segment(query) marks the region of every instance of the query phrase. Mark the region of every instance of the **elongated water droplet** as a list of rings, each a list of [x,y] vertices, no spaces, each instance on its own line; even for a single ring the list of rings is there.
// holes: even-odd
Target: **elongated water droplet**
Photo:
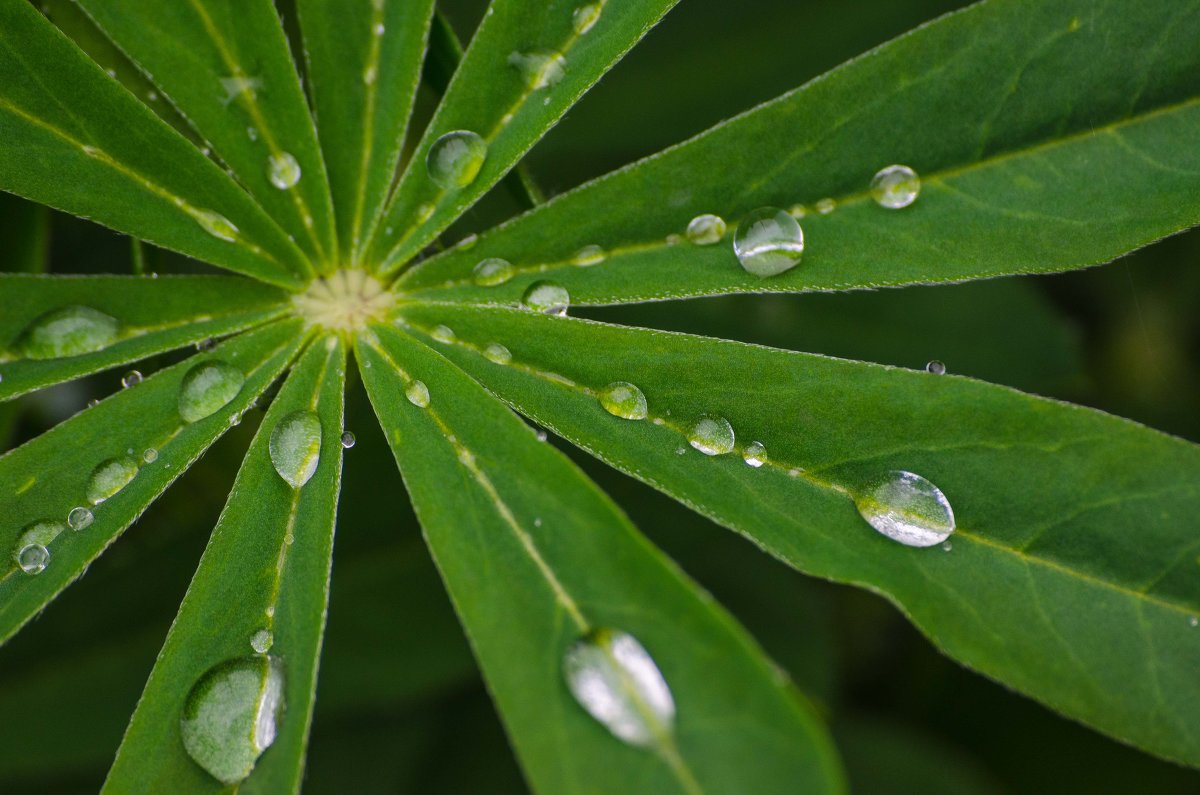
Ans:
[[[91,474],[86,489],[86,497],[91,504],[97,505],[112,497],[132,481],[138,472],[138,462],[128,455],[124,455],[105,460],[96,467]]]
[[[227,242],[236,242],[239,230],[229,219],[218,213],[207,209],[187,208],[188,212],[204,230],[214,237]]]
[[[599,400],[603,408],[612,415],[629,420],[641,420],[646,418],[648,413],[647,401],[643,392],[634,384],[627,382],[615,382],[607,385],[599,393]]]
[[[636,638],[620,630],[602,628],[594,631],[571,646],[564,656],[564,675],[571,693],[585,710],[620,740],[638,747],[650,747],[659,743],[672,733],[675,714],[675,704],[670,690],[654,660]]]
[[[688,439],[691,446],[706,455],[713,456],[726,454],[732,451],[735,445],[735,433],[730,423],[723,417],[716,415],[703,415],[694,422],[689,432]]]
[[[196,365],[182,379],[178,403],[179,412],[184,422],[193,423],[210,416],[220,410],[235,398],[240,392],[245,380],[243,373],[231,365],[222,361],[211,361]]]
[[[462,188],[469,185],[475,180],[487,157],[487,144],[480,135],[470,131],[460,130],[448,133],[437,139],[430,148],[426,160],[427,169],[431,179],[442,188],[449,189]]]
[[[746,447],[743,453],[743,458],[746,464],[754,468],[760,468],[769,460],[765,446],[762,442],[755,441]]]
[[[552,87],[563,80],[566,69],[566,61],[562,54],[548,50],[535,50],[527,53],[514,52],[509,55],[507,63],[519,70],[530,90],[539,90]]]
[[[942,362],[938,360],[931,360],[926,365],[927,372],[937,375],[942,375],[946,373],[946,365]]]
[[[38,574],[45,570],[50,560],[49,545],[66,529],[66,525],[61,522],[50,520],[42,520],[31,524],[26,527],[19,538],[13,553],[15,562],[24,573],[32,575]]]
[[[694,217],[689,223],[687,229],[687,238],[692,244],[701,246],[715,244],[723,238],[727,230],[727,225],[721,217],[713,214],[705,214]]]
[[[485,357],[490,361],[496,364],[506,365],[512,362],[512,355],[509,349],[502,344],[493,342],[488,344],[484,351]]]
[[[474,283],[481,286],[494,286],[502,284],[510,280],[514,274],[514,269],[510,262],[501,258],[487,258],[478,263],[473,270]]]
[[[254,651],[259,654],[266,654],[271,648],[273,644],[273,633],[267,629],[260,629],[253,634],[250,641],[251,646]]]
[[[131,370],[123,376],[121,382],[123,388],[129,388],[142,382],[143,378],[142,374],[136,370]]]
[[[316,472],[319,463],[322,439],[322,428],[319,416],[314,411],[300,410],[291,413],[282,418],[272,431],[269,443],[270,459],[277,473],[294,488],[302,488]]]
[[[863,517],[874,529],[892,540],[912,547],[928,547],[942,543],[954,532],[955,524],[952,508],[944,494],[927,479],[908,471],[891,471],[877,479],[855,498],[856,506]]]
[[[436,341],[446,344],[453,343],[456,339],[456,333],[448,326],[439,324],[432,330],[431,335]]]
[[[116,340],[119,332],[118,320],[89,307],[73,305],[47,312],[37,317],[22,333],[17,346],[22,355],[31,359],[47,359],[80,355],[103,349]]]
[[[560,316],[566,316],[570,302],[569,294],[565,288],[555,283],[546,281],[540,281],[532,284],[525,292],[522,300],[525,307],[534,311],[549,315]]]
[[[77,531],[85,529],[93,523],[94,517],[92,511],[85,507],[80,506],[72,509],[68,515],[67,521],[70,528]]]
[[[600,245],[591,244],[581,248],[572,258],[572,264],[578,267],[589,267],[602,263],[608,255]]]
[[[591,30],[600,17],[602,3],[591,3],[579,7],[574,10],[572,17],[573,29],[577,35],[582,35]]]
[[[823,215],[829,215],[836,209],[837,203],[835,199],[826,197],[817,201],[814,206],[818,214]]]
[[[800,261],[804,248],[804,234],[797,221],[789,214],[776,208],[761,208],[748,214],[739,225],[734,235],[733,246],[734,252],[743,268],[750,273],[763,278],[780,274],[792,268]]]
[[[345,431],[341,436],[341,444],[344,449],[349,449],[355,446],[356,442],[356,437],[351,431]]]
[[[301,178],[302,174],[301,168],[295,157],[287,152],[272,154],[268,159],[268,175],[273,186],[281,190],[287,190],[295,186]]]
[[[406,397],[412,404],[420,408],[427,408],[430,404],[430,394],[426,385],[421,380],[413,380],[407,386],[405,391]]]
[[[882,169],[874,175],[870,185],[872,196],[880,206],[890,209],[900,209],[913,204],[917,198],[920,190],[920,179],[914,170],[904,165],[892,165]]]
[[[274,741],[283,706],[284,676],[281,660],[267,655],[253,655],[224,662],[208,670],[191,690],[184,705],[180,727],[184,747],[191,758],[217,780],[227,785],[235,784],[250,775],[258,758]]]

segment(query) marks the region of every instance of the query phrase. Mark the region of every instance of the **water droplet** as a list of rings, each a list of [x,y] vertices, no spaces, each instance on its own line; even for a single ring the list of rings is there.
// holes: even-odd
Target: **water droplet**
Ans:
[[[99,405],[99,399],[90,399],[87,403],[87,408],[91,408]]]
[[[142,374],[136,370],[131,370],[123,376],[121,382],[123,388],[129,388],[141,383],[143,379]]]
[[[501,258],[487,258],[478,263],[473,270],[475,284],[482,286],[494,286],[502,284],[510,280],[514,274],[514,269],[510,262]]]
[[[300,410],[291,413],[282,418],[272,431],[269,442],[269,453],[272,464],[279,475],[294,488],[298,489],[305,485],[316,472],[319,462],[322,438],[322,429],[319,416],[314,411]]]
[[[259,654],[266,654],[271,648],[273,644],[273,633],[267,629],[260,629],[252,635],[250,642],[253,651]]]
[[[547,50],[535,50],[527,53],[513,52],[508,56],[508,63],[520,71],[529,89],[534,91],[555,86],[565,77],[566,61],[562,54]]]
[[[158,459],[158,452],[155,448],[151,447],[145,450],[142,457],[144,462],[148,464],[153,463]]]
[[[598,397],[601,405],[609,414],[628,420],[641,420],[647,417],[647,401],[643,392],[634,384],[627,382],[615,382],[609,384],[600,390]]]
[[[938,360],[932,360],[927,363],[925,368],[929,373],[937,375],[942,375],[946,373],[946,365],[942,362]]]
[[[268,159],[268,173],[270,181],[277,189],[287,190],[295,186],[301,178],[302,174],[300,165],[294,156],[286,151],[271,155]]]
[[[942,543],[941,547],[944,552],[949,552],[953,550],[953,545],[951,541],[946,541]]]
[[[195,343],[195,350],[202,352],[207,352],[213,350],[216,346],[216,341],[212,338],[208,338]]]
[[[478,242],[479,238],[477,234],[471,233],[464,237],[456,244],[455,248],[461,251],[466,251],[472,249]]]
[[[574,11],[572,17],[573,29],[577,35],[582,35],[591,30],[600,17],[602,7],[602,3],[592,3],[578,7]]]
[[[108,459],[100,463],[91,474],[86,489],[86,496],[89,502],[95,505],[99,504],[112,497],[132,481],[138,472],[138,465],[136,460],[126,455]]]
[[[502,344],[493,342],[488,344],[484,351],[485,357],[490,361],[496,364],[506,365],[512,362],[512,355],[509,349]]]
[[[113,318],[90,307],[72,305],[49,311],[37,317],[21,334],[18,345],[21,355],[31,359],[47,359],[80,355],[103,349],[117,339],[120,324]]]
[[[235,784],[250,775],[258,758],[274,741],[283,706],[284,678],[282,663],[279,659],[265,655],[254,655],[222,662],[207,671],[190,691],[184,706],[180,725],[183,744],[190,757],[217,780],[227,785]]]
[[[41,573],[47,567],[50,557],[48,546],[67,528],[63,523],[51,520],[42,520],[31,524],[26,527],[19,538],[14,551],[14,560],[24,573],[34,575]]]
[[[432,330],[431,335],[436,341],[446,344],[453,343],[456,339],[456,333],[448,326],[439,324]]]
[[[829,215],[836,209],[837,203],[833,198],[824,198],[817,201],[814,206],[818,214],[823,215]]]
[[[449,189],[462,188],[469,185],[475,180],[487,157],[487,144],[480,135],[470,131],[460,130],[448,133],[437,139],[430,148],[426,160],[427,169],[431,179],[442,188]]]
[[[565,652],[563,669],[566,681],[573,696],[588,713],[622,741],[640,747],[650,747],[662,741],[673,729],[675,706],[671,692],[654,660],[636,638],[622,631],[610,629],[597,629],[575,643]]]
[[[754,468],[758,468],[762,466],[769,460],[765,446],[762,442],[755,441],[746,447],[743,453],[743,458],[746,464]]]
[[[713,456],[726,454],[732,451],[735,445],[735,433],[729,422],[723,417],[715,415],[703,415],[696,420],[688,434],[688,440],[691,446],[706,455]]]
[[[606,259],[607,255],[604,249],[598,245],[593,244],[582,247],[573,257],[572,264],[579,267],[590,267],[601,263]]]
[[[259,136],[258,132],[256,128],[252,126],[247,126],[246,131],[247,135],[250,141],[257,141]]]
[[[854,500],[862,517],[876,530],[894,541],[913,547],[928,547],[945,542],[955,529],[953,512],[948,500],[936,486],[921,476],[905,471],[890,471],[871,484]]]
[[[77,531],[85,529],[93,523],[94,517],[92,511],[85,507],[75,507],[69,512],[67,521],[70,528]]]
[[[419,380],[413,380],[407,386],[405,390],[405,394],[410,403],[420,408],[427,408],[430,403],[430,393],[425,383]]]
[[[345,431],[341,436],[341,444],[344,449],[349,449],[355,446],[356,442],[356,437],[351,431]]]
[[[256,96],[256,92],[264,86],[261,78],[242,75],[236,75],[231,77],[221,78],[220,83],[226,95],[223,100],[223,104],[227,106],[239,96],[245,92],[252,99]]]
[[[534,282],[525,292],[522,301],[525,307],[534,311],[549,315],[560,316],[566,316],[570,302],[570,298],[566,289],[556,283],[545,281]]]
[[[801,219],[807,216],[808,211],[805,205],[801,204],[794,204],[788,211],[788,213],[797,219]]]
[[[178,402],[179,413],[185,422],[193,423],[210,416],[220,410],[235,398],[240,392],[245,380],[243,373],[232,366],[222,361],[210,361],[195,366],[186,374],[182,380]]]
[[[373,34],[378,37],[383,36],[386,30],[384,24],[378,22],[373,28]]]
[[[799,262],[804,249],[804,238],[802,228],[790,214],[776,208],[762,208],[752,212],[741,221],[734,235],[733,249],[743,268],[750,273],[760,277],[774,276],[792,268]]]
[[[904,165],[892,165],[878,171],[871,181],[870,187],[873,198],[880,206],[890,209],[899,209],[909,206],[917,199],[920,189],[920,179],[914,170]]]
[[[676,246],[682,243],[684,239],[682,235],[675,233],[667,235],[664,241],[667,246]]]
[[[205,231],[214,237],[227,242],[236,242],[239,230],[229,219],[211,210],[192,208],[188,207],[187,211]]]
[[[727,225],[721,217],[713,214],[702,214],[694,218],[689,222],[686,233],[688,239],[692,244],[703,246],[717,243],[723,238],[727,230]]]
[[[363,83],[369,86],[374,84],[378,75],[377,66],[372,65],[364,70],[362,77]]]
[[[1200,617],[1194,616],[1189,617],[1189,626],[1194,627],[1200,626]]]

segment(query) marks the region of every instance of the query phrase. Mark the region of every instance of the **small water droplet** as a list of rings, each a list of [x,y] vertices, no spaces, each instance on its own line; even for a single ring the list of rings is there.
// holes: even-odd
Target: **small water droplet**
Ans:
[[[1194,616],[1189,617],[1189,626],[1194,627],[1200,626],[1200,617]]]
[[[220,83],[225,93],[223,104],[227,106],[243,93],[248,94],[251,99],[256,98],[256,92],[264,86],[261,78],[242,75],[236,75],[220,79]]]
[[[14,552],[14,560],[24,573],[32,575],[38,574],[45,570],[50,560],[49,545],[66,529],[66,525],[61,522],[50,520],[43,520],[27,525],[18,540]]]
[[[672,233],[667,235],[664,241],[667,246],[676,246],[681,244],[684,240],[684,236],[676,233]]]
[[[602,263],[608,255],[600,245],[591,244],[581,248],[572,258],[572,264],[578,267],[589,267]]]
[[[227,785],[235,784],[250,775],[258,758],[274,741],[283,706],[284,678],[282,661],[267,655],[254,655],[223,662],[208,670],[190,691],[183,709],[180,726],[183,744],[190,757],[217,780]]]
[[[951,541],[946,541],[941,544],[941,549],[945,552],[949,552],[953,550],[953,545]]]
[[[369,86],[374,84],[377,79],[378,74],[377,67],[373,65],[366,67],[363,73],[362,78],[364,84]]]
[[[565,679],[573,696],[586,711],[620,740],[638,747],[650,747],[660,742],[673,731],[675,704],[670,690],[654,660],[635,637],[618,629],[596,629],[569,647],[565,653],[563,667]]]
[[[355,446],[356,442],[356,437],[351,431],[345,431],[341,436],[341,444],[344,449],[349,449]]]
[[[147,99],[152,102],[157,101],[159,97],[158,93],[154,91],[149,91],[147,94]]]
[[[122,387],[127,389],[141,383],[143,379],[142,374],[136,370],[131,370],[123,376],[121,381]]]
[[[267,629],[260,629],[253,634],[250,640],[250,644],[253,651],[259,654],[266,654],[271,648],[273,644],[273,633]]]
[[[723,417],[716,415],[702,415],[693,424],[688,435],[688,440],[691,446],[706,455],[713,456],[726,454],[732,451],[735,445],[735,433],[729,422]]]
[[[573,28],[576,35],[583,35],[590,31],[599,19],[602,8],[602,3],[591,3],[579,7],[574,10],[572,17]]]
[[[681,446],[676,448],[675,454],[681,456],[685,454],[687,449],[686,447]]]
[[[548,50],[535,50],[527,53],[513,52],[508,56],[508,63],[519,70],[530,90],[535,91],[555,86],[565,77],[566,61],[562,54]]]
[[[455,247],[461,251],[466,251],[472,249],[477,244],[479,239],[477,234],[471,233],[460,240]]]
[[[512,362],[512,355],[509,349],[502,344],[493,342],[488,344],[484,350],[484,354],[487,359],[495,364],[506,365]]]
[[[647,401],[643,392],[634,384],[627,382],[613,382],[601,389],[598,395],[601,406],[610,414],[628,420],[641,420],[646,418],[648,413]]]
[[[270,181],[275,188],[282,190],[287,190],[293,187],[300,181],[302,174],[301,168],[295,157],[287,151],[269,155],[268,162],[268,173]]]
[[[67,520],[68,524],[72,529],[77,531],[85,529],[93,523],[94,517],[92,511],[85,507],[80,506],[74,508],[69,512]]]
[[[119,334],[118,320],[89,307],[72,305],[44,313],[32,321],[19,338],[17,346],[22,355],[31,359],[48,359],[80,355],[100,350],[114,342]]]
[[[258,140],[259,134],[257,129],[251,125],[246,128],[247,137],[253,142]]]
[[[920,191],[920,179],[914,170],[904,165],[892,165],[882,169],[874,175],[870,185],[872,196],[881,207],[892,209],[904,208],[914,203]]]
[[[86,404],[89,409],[98,405],[99,405],[99,399],[90,399]]]
[[[456,339],[456,334],[451,328],[445,325],[440,324],[432,330],[431,335],[436,341],[446,344],[453,343]]]
[[[539,313],[556,316],[566,316],[570,303],[569,294],[565,288],[555,283],[546,281],[540,281],[532,284],[525,292],[522,299],[523,306]]]
[[[151,447],[144,450],[142,457],[144,462],[148,464],[153,463],[158,459],[158,452],[155,448]]]
[[[937,375],[942,375],[946,373],[946,365],[942,362],[938,360],[931,360],[926,365],[927,372]]]
[[[908,471],[890,471],[872,483],[854,500],[859,512],[874,529],[892,540],[912,547],[927,547],[941,544],[954,532],[955,524],[952,508],[944,494],[927,479]]]
[[[751,274],[764,278],[782,273],[792,268],[800,261],[804,248],[804,238],[802,228],[791,215],[779,209],[767,207],[756,210],[747,215],[738,226],[733,239],[734,252],[743,268]]]
[[[487,144],[480,135],[470,131],[460,130],[447,133],[436,140],[429,149],[426,160],[426,165],[430,178],[441,187],[447,189],[463,188],[471,184],[475,179],[487,158]]]
[[[713,214],[703,214],[697,216],[690,221],[686,232],[688,240],[693,244],[703,246],[718,243],[724,236],[727,230],[727,225],[721,217]]]
[[[430,404],[430,393],[425,383],[419,380],[413,380],[407,386],[405,390],[405,394],[410,403],[420,408],[427,408]]]
[[[514,274],[514,268],[506,259],[492,257],[480,261],[473,270],[474,283],[480,286],[494,286],[502,284],[510,280]]]
[[[818,214],[823,215],[829,215],[835,210],[837,205],[836,200],[827,197],[817,201],[814,206]]]
[[[137,474],[139,469],[137,461],[130,456],[124,455],[105,460],[98,465],[91,474],[86,488],[86,497],[91,504],[98,505],[116,494],[132,481]]]
[[[808,210],[804,204],[794,204],[788,211],[788,213],[798,220],[807,216]]]
[[[205,231],[214,237],[227,242],[236,242],[239,230],[229,219],[220,214],[210,210],[187,207],[187,211]]]
[[[269,442],[269,453],[272,464],[279,475],[294,488],[298,489],[304,486],[315,473],[319,464],[322,438],[322,429],[319,416],[314,411],[300,410],[288,414],[277,423],[271,434]]]
[[[207,352],[213,350],[216,346],[216,341],[212,338],[208,338],[195,343],[195,350],[201,352]]]
[[[373,34],[378,37],[380,37],[384,35],[386,29],[383,23],[377,23],[373,28]]]
[[[746,447],[743,453],[743,458],[746,464],[754,468],[760,468],[769,460],[765,446],[762,442],[755,441]]]
[[[212,415],[232,401],[241,391],[245,378],[242,372],[231,365],[222,361],[211,361],[195,365],[183,378],[178,399],[178,410],[183,420],[188,423],[193,423]]]

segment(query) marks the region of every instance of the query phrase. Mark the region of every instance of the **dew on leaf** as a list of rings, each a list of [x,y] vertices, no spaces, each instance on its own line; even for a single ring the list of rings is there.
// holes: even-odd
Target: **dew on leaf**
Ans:
[[[540,281],[532,284],[525,292],[522,299],[523,305],[527,308],[543,314],[558,316],[566,316],[570,303],[569,294],[565,288],[555,283],[546,281]]]
[[[315,473],[319,464],[322,439],[322,430],[320,418],[314,411],[300,410],[288,414],[280,420],[272,431],[269,441],[269,455],[273,466],[282,479],[296,489],[303,487]]]
[[[20,335],[17,347],[22,355],[31,359],[48,359],[80,355],[101,350],[116,340],[119,332],[119,323],[113,317],[86,306],[72,305],[49,311],[39,316],[30,323]]]
[[[726,454],[732,451],[735,445],[735,432],[726,418],[716,415],[702,415],[693,424],[688,434],[689,444],[695,449],[709,456],[714,456]]]
[[[301,168],[295,157],[286,151],[270,155],[268,159],[268,174],[271,184],[278,189],[287,190],[293,187],[300,181],[302,174]]]
[[[464,188],[473,182],[481,169],[487,156],[487,144],[476,132],[460,130],[447,133],[436,140],[429,149],[426,160],[426,165],[430,178],[441,187],[447,189]]]
[[[341,444],[344,449],[349,449],[355,446],[356,442],[356,437],[351,431],[344,431],[340,438]]]
[[[138,370],[131,370],[124,375],[121,380],[122,387],[127,389],[136,385],[143,381],[143,376]]]
[[[502,344],[493,342],[488,344],[484,350],[485,357],[490,361],[496,364],[505,365],[511,363],[512,359],[511,351],[507,347]]]
[[[704,214],[694,217],[688,224],[686,233],[688,239],[692,244],[702,246],[715,244],[723,238],[727,230],[727,225],[721,217],[713,214]]]
[[[508,58],[508,64],[516,68],[521,74],[530,90],[534,91],[555,86],[564,78],[566,70],[566,60],[561,53],[548,50],[535,50],[528,52],[512,52]]]
[[[68,526],[72,529],[77,531],[85,529],[93,523],[94,517],[92,511],[85,507],[80,506],[72,509],[69,513],[67,519]]]
[[[50,559],[49,547],[55,538],[67,529],[62,522],[51,520],[43,520],[32,523],[25,528],[18,540],[13,553],[15,562],[25,574],[37,575],[46,569]]]
[[[865,520],[876,530],[885,536],[904,545],[916,547],[930,547],[945,542],[954,531],[955,521],[951,505],[943,493],[927,479],[910,472],[897,470],[886,473],[867,486],[855,499],[856,507]]]
[[[646,418],[648,413],[647,401],[643,392],[634,384],[627,382],[615,382],[607,385],[599,391],[598,396],[601,406],[610,414],[628,420],[641,420]]]
[[[837,205],[836,200],[827,197],[819,200],[815,203],[816,212],[821,215],[829,215],[835,210]]]
[[[195,365],[182,379],[178,401],[178,410],[183,420],[188,423],[193,423],[212,415],[232,401],[240,392],[245,380],[243,373],[228,363],[221,361],[211,361]]]
[[[574,32],[578,35],[582,35],[591,30],[598,20],[600,16],[602,8],[602,3],[597,2],[584,5],[575,9],[572,15],[572,23]]]
[[[187,211],[205,231],[214,237],[227,242],[236,242],[239,230],[229,219],[214,211],[205,209],[187,208]]]
[[[257,91],[262,89],[263,83],[262,78],[242,75],[235,75],[230,77],[221,78],[220,83],[225,93],[223,104],[228,105],[241,95],[246,93],[252,100],[256,95]]]
[[[890,209],[900,209],[913,204],[917,199],[920,189],[920,178],[914,170],[904,165],[892,165],[882,169],[873,176],[870,186],[871,193],[875,201],[882,207]]]
[[[602,263],[607,257],[606,251],[599,245],[591,244],[583,247],[576,252],[571,261],[574,266],[581,267],[589,267]]]
[[[782,273],[792,268],[800,261],[804,248],[804,234],[797,221],[789,214],[776,208],[767,207],[756,210],[747,215],[738,226],[733,239],[733,249],[742,267],[751,274],[764,278]]]
[[[420,408],[427,408],[430,404],[430,393],[425,383],[419,380],[413,380],[406,386],[405,393],[406,397],[410,403]]]
[[[148,464],[153,463],[158,459],[158,452],[156,448],[151,447],[145,449],[142,456],[144,462]]]
[[[929,373],[937,375],[942,375],[946,373],[946,365],[942,362],[938,360],[932,360],[927,363],[925,368]]]
[[[482,260],[473,268],[473,279],[475,284],[481,286],[494,286],[502,284],[510,280],[514,274],[514,269],[511,263],[504,259],[495,257]]]
[[[251,636],[250,644],[254,652],[261,654],[266,654],[271,648],[273,644],[273,633],[267,629],[260,629]]]
[[[445,325],[440,324],[432,330],[431,335],[436,341],[446,344],[453,343],[456,339],[456,335],[452,328]]]
[[[130,456],[124,455],[108,459],[100,463],[91,473],[86,488],[86,497],[91,504],[98,505],[116,494],[132,481],[138,472],[138,462]]]
[[[768,461],[768,457],[765,446],[761,441],[755,441],[746,447],[743,453],[743,459],[746,464],[754,468],[760,468]]]

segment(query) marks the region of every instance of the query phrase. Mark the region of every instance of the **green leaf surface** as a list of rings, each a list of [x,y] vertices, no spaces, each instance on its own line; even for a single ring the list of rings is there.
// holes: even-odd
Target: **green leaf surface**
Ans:
[[[241,184],[321,268],[330,269],[335,265],[336,237],[330,193],[317,136],[277,12],[271,0],[187,0],[147,3],[136,0],[75,0],[99,26],[153,81],[229,166]]]
[[[345,261],[358,264],[358,249],[382,211],[395,173],[421,73],[434,0],[387,0],[347,3],[336,0],[299,0],[297,7],[303,33],[308,76],[336,211],[341,254]]]
[[[70,583],[233,423],[290,362],[301,341],[299,321],[281,321],[247,333],[167,369],[84,410],[43,435],[0,457],[0,493],[5,494],[5,511],[0,520],[0,550],[5,551],[0,573],[0,641],[7,639]],[[181,386],[187,373],[197,364],[212,361],[230,362],[245,374],[245,383],[234,398],[210,416],[189,424],[181,421],[178,404]],[[64,527],[53,540],[42,541],[50,556],[44,570],[34,576],[17,567],[15,556],[24,529],[36,522],[58,521]],[[88,496],[94,473],[101,464],[114,459],[136,463],[136,473],[129,482],[98,505],[90,503]],[[77,531],[65,528],[69,513],[78,506],[91,509],[93,522]]]
[[[769,552],[804,572],[869,588],[890,598],[948,655],[1078,720],[1162,757],[1200,766],[1200,683],[1193,674],[1200,659],[1200,586],[1194,518],[1200,510],[1200,447],[1109,415],[954,376],[941,376],[683,335],[617,327],[511,309],[413,305],[403,308],[403,322],[426,336],[435,324],[446,324],[458,334],[444,353],[519,410],[606,461],[745,535]],[[957,522],[951,550],[904,547],[873,531],[857,512],[854,501],[873,479],[891,470],[912,471],[932,481],[950,499]],[[724,416],[738,435],[733,453],[710,458],[690,448],[687,433],[703,413]],[[605,413],[596,393],[616,380],[636,383],[648,400],[648,420],[633,423]],[[765,445],[768,462],[759,469],[743,463],[743,453],[754,440]],[[483,354],[491,342],[508,346],[513,363],[496,365]]]
[[[471,251],[451,251],[419,265],[400,278],[401,290],[484,303],[515,303],[532,280],[549,278],[567,288],[575,304],[601,304],[736,292],[831,290],[967,280],[1005,274],[1062,271],[1100,264],[1200,221],[1200,47],[1200,4],[1192,0],[1148,0],[1133,13],[1121,0],[988,0],[909,33],[796,90],[675,147],[557,198],[481,239]],[[804,254],[798,266],[776,277],[760,278],[741,269],[731,243],[739,220],[762,205],[803,211]],[[887,210],[874,202],[868,186],[877,170],[894,163],[908,164],[921,175],[921,195],[911,207]],[[470,270],[486,257],[502,257],[516,266],[516,277],[499,288],[474,286]],[[728,230],[716,244],[694,245],[683,236],[691,218],[713,212],[727,220]],[[603,264],[581,268],[572,263],[578,250],[592,244],[608,252]],[[833,198],[837,208],[825,215],[814,209],[822,198]]]
[[[302,356],[263,420],[133,717],[104,788],[104,793],[174,792],[220,792],[225,788],[187,755],[181,736],[180,720],[192,688],[209,669],[223,662],[254,655],[250,639],[263,629],[274,636],[268,653],[283,662],[285,711],[276,736],[238,792],[242,793],[298,793],[316,686],[316,670],[324,626],[338,492],[340,487],[345,349],[336,337],[327,337],[329,344],[316,343]],[[320,455],[310,481],[295,489],[277,473],[270,448],[273,433],[282,420],[297,411],[315,412],[320,418]]]
[[[401,469],[434,556],[531,782],[538,791],[558,793],[590,791],[705,792],[840,792],[840,767],[816,718],[730,618],[639,535],[616,507],[558,452],[440,355],[393,328],[377,327],[378,341],[359,341],[356,348],[367,388]],[[629,632],[646,647],[668,682],[678,709],[674,733],[659,734],[650,751],[625,744],[610,734],[574,701],[563,679],[564,654],[576,640],[603,626]],[[429,390],[427,401],[406,399],[418,380]]]
[[[0,291],[9,302],[0,322],[0,401],[41,388],[180,347],[238,331],[279,316],[286,307],[284,290],[243,279],[214,276],[169,276],[156,279],[112,276],[108,277],[0,275]],[[20,350],[26,330],[46,313],[72,306],[86,306],[117,320],[115,340],[95,352],[50,359],[26,359]]]
[[[423,248],[497,182],[562,115],[673,6],[676,0],[556,0],[534,4],[521,0],[497,0],[491,4],[395,192],[383,222],[376,228],[371,260],[383,273],[392,273]],[[459,189],[443,189],[430,179],[425,162],[433,142],[451,131],[469,131],[481,136],[487,146],[486,159],[474,179]],[[561,67],[540,86],[509,59],[525,57],[538,51],[563,57]],[[575,22],[582,7],[596,7],[599,15],[586,27]]]

